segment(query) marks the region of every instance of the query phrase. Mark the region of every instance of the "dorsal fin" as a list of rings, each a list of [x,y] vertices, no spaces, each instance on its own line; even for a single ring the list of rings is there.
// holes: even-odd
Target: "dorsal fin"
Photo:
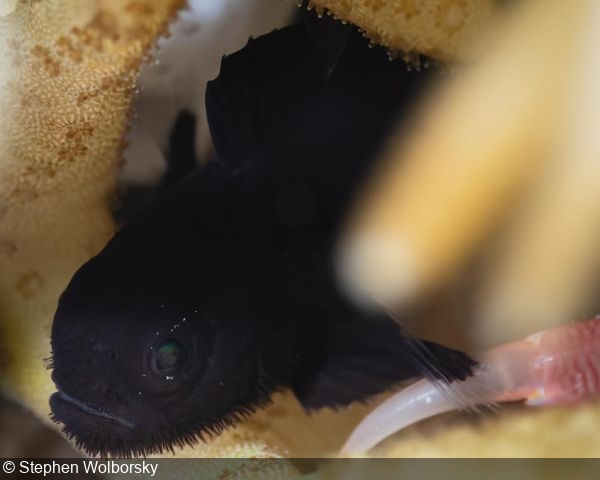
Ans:
[[[245,48],[223,58],[219,77],[208,83],[206,97],[207,116],[215,149],[221,161],[233,168],[241,167],[265,149],[274,138],[279,138],[301,123],[306,114],[306,102],[312,101],[322,82],[323,69],[319,50],[311,40],[305,27],[299,24],[250,40]],[[299,84],[303,88],[294,88]]]
[[[307,186],[318,198],[320,217],[337,221],[376,158],[391,130],[403,116],[429,78],[428,72],[409,72],[402,61],[389,61],[383,48],[369,48],[368,42],[354,26],[346,39],[340,41],[337,30],[333,32],[332,50],[337,58],[333,63],[324,48],[327,31],[317,34],[319,46],[302,23],[279,30],[253,40],[242,50],[223,59],[220,76],[208,84],[206,98],[207,116],[217,155],[227,169],[238,171],[246,167],[253,168],[260,166],[281,183],[292,182]]]

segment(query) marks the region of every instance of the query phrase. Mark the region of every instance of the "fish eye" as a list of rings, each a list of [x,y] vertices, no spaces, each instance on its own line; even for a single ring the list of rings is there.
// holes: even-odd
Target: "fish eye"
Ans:
[[[180,371],[182,367],[186,365],[188,356],[184,346],[177,339],[168,339],[153,349],[151,361],[151,366],[154,372],[162,376],[167,376],[172,375]]]

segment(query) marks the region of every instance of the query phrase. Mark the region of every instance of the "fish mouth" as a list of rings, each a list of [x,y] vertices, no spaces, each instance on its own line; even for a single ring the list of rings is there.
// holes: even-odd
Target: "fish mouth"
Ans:
[[[78,399],[62,391],[59,391],[51,395],[49,403],[55,420],[68,426],[69,420],[82,414],[86,417],[91,417],[117,424],[132,430],[137,424],[123,417],[116,415],[105,410],[100,407]]]

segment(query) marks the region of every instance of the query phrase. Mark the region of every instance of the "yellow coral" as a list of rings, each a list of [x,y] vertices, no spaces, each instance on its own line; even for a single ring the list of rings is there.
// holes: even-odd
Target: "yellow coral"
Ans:
[[[494,9],[494,0],[310,0],[309,4],[321,12],[326,9],[342,19],[352,22],[362,28],[372,40],[391,49],[411,53],[421,53],[440,60],[461,60],[470,59],[478,52],[478,43],[470,41],[483,27],[489,25]]]
[[[394,442],[386,443],[378,454],[384,456],[397,457],[513,457],[551,457],[555,456],[579,458],[586,457],[596,457],[600,451],[600,437],[595,426],[600,419],[600,409],[597,403],[577,409],[567,408],[551,408],[536,411],[522,410],[504,412],[501,418],[490,417],[485,420],[474,418],[456,425],[452,428],[438,428],[435,436],[428,435],[425,429],[413,430],[397,437]],[[481,421],[473,425],[473,420]]]
[[[47,400],[51,385],[40,360],[49,356],[49,334],[52,317],[58,296],[76,267],[100,248],[114,229],[108,207],[112,196],[138,68],[148,50],[181,3],[177,0],[167,2],[74,0],[22,1],[2,19],[0,35],[8,45],[6,61],[11,68],[3,75],[4,93],[2,101],[3,121],[0,157],[0,300],[2,362],[0,369],[3,387],[16,395],[44,417],[48,414]]]

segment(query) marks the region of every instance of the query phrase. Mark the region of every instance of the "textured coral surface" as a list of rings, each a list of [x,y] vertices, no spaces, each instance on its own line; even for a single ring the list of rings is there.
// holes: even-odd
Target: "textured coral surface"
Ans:
[[[440,60],[458,60],[471,59],[477,52],[478,44],[468,41],[482,28],[488,25],[493,14],[494,0],[310,0],[309,4],[321,12],[326,10],[343,19],[354,23],[364,30],[369,38],[395,51],[424,54]]]
[[[109,1],[83,0],[48,0],[44,1],[20,1],[12,12],[2,18],[1,35],[8,44],[7,61],[12,69],[4,75],[2,141],[0,153],[0,280],[0,340],[2,348],[1,376],[3,387],[43,416],[48,414],[47,399],[51,389],[47,371],[42,366],[42,359],[48,357],[50,325],[58,296],[76,267],[100,248],[114,229],[109,209],[138,68],[145,54],[180,2]]]

